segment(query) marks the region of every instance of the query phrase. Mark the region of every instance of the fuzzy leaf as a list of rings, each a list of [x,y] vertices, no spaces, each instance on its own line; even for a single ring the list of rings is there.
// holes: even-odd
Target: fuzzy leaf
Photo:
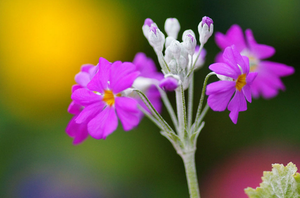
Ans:
[[[297,172],[297,168],[294,164],[290,162],[285,168],[283,164],[273,164],[272,167],[273,167],[272,172],[264,171],[261,185],[255,189],[249,187],[245,189],[246,194],[251,198],[300,198],[300,174],[295,172]]]

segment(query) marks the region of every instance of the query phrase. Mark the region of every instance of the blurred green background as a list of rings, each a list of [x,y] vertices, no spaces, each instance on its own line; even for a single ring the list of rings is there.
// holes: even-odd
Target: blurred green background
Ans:
[[[248,186],[256,187],[261,180],[262,170],[271,170],[271,163],[287,163],[292,160],[300,169],[299,74],[300,30],[299,17],[300,0],[262,0],[258,1],[218,0],[192,0],[188,1],[172,0],[154,0],[150,1],[118,0],[103,1],[97,0],[4,0],[0,2],[0,158],[0,197],[7,198],[57,197],[68,198],[86,197],[91,198],[165,198],[188,197],[188,193],[183,165],[180,158],[166,139],[159,134],[159,130],[145,118],[136,129],[125,133],[121,127],[105,140],[97,140],[90,138],[80,145],[72,146],[72,139],[65,134],[65,128],[72,116],[66,112],[70,101],[70,89],[74,83],[74,76],[79,70],[81,65],[87,63],[97,64],[99,57],[104,57],[111,61],[119,60],[131,62],[135,54],[141,50],[157,62],[154,52],[143,35],[141,29],[145,18],[152,18],[162,30],[166,17],[176,17],[181,23],[180,36],[184,29],[192,29],[197,33],[197,26],[203,16],[210,16],[214,21],[215,31],[226,32],[232,24],[238,24],[244,29],[251,28],[258,43],[267,44],[276,47],[276,54],[270,60],[287,64],[295,67],[295,74],[283,79],[287,89],[271,100],[258,99],[249,104],[246,112],[240,113],[238,124],[234,125],[228,117],[229,112],[209,112],[205,119],[206,125],[199,138],[196,159],[202,197],[207,198],[246,197],[242,189]],[[214,57],[219,51],[212,37],[204,48],[208,51],[204,68],[196,73],[196,97],[200,98],[200,89],[205,75],[209,72],[208,67],[214,61]],[[163,116],[170,120],[164,108]],[[175,98],[170,93],[171,101]]]

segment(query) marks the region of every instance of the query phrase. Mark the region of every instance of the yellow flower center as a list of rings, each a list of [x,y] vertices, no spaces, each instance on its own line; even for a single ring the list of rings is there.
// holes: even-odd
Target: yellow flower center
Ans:
[[[250,72],[253,72],[257,70],[259,63],[259,59],[256,58],[252,53],[247,50],[243,50],[241,53],[241,55],[246,56],[250,59],[249,60]]]
[[[238,91],[241,91],[243,87],[247,84],[246,81],[246,74],[241,74],[243,75],[239,75],[238,79],[236,81],[236,86],[235,86]]]
[[[111,90],[106,90],[105,89],[103,98],[102,100],[108,104],[106,105],[113,106],[115,102],[115,96]],[[117,94],[116,96],[121,96],[121,94]]]

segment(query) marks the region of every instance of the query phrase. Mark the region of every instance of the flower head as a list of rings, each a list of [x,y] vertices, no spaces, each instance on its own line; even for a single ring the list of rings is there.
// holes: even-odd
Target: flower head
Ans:
[[[253,72],[249,72],[249,59],[245,56],[241,56],[239,52],[234,45],[225,49],[223,55],[224,63],[214,63],[208,67],[217,74],[225,78],[222,80],[212,83],[207,86],[206,93],[208,96],[208,105],[215,111],[224,111],[227,107],[230,112],[229,116],[233,122],[233,123],[237,124],[238,114],[241,111],[247,111],[247,105],[246,100],[251,103],[251,91],[250,87],[257,74],[258,73]]]
[[[262,44],[258,44],[255,40],[252,32],[250,29],[246,30],[246,41],[241,28],[237,25],[232,25],[225,35],[221,33],[217,32],[215,38],[217,45],[223,50],[227,47],[234,44],[239,52],[243,55],[248,57],[250,62],[250,71],[254,71],[258,73],[256,80],[253,82],[251,91],[253,96],[257,98],[261,95],[265,98],[270,98],[274,97],[278,94],[279,90],[285,90],[285,87],[280,78],[286,76],[290,75],[294,73],[294,68],[290,66],[284,64],[263,60],[270,57],[275,53],[275,49],[270,46]],[[215,60],[218,62],[224,62],[224,61],[220,53]]]
[[[118,61],[111,64],[105,58],[100,58],[99,65],[99,70],[98,72],[87,85],[87,89],[83,88],[75,90],[71,97],[77,103],[85,107],[76,118],[75,120],[77,124],[87,123],[87,130],[91,136],[97,139],[104,139],[116,129],[118,124],[118,116],[123,126],[124,130],[130,130],[137,125],[139,121],[138,117],[137,100],[122,95],[122,92],[131,87],[134,81],[139,74],[136,70],[135,66],[131,63],[123,63]]]

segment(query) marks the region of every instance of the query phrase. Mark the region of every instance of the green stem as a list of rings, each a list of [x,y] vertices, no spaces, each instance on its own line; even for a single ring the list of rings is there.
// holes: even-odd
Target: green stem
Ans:
[[[156,110],[150,101],[147,97],[142,91],[135,89],[133,90],[138,93],[138,94],[145,104],[149,109],[153,115],[159,122],[161,126],[162,126],[164,131],[173,133],[175,134],[173,130],[169,125]]]
[[[178,118],[179,132],[179,136],[182,137],[183,137],[186,130],[187,123],[186,120],[186,114],[185,99],[184,94],[183,85],[180,85],[176,90],[176,95],[177,113]]]
[[[185,153],[181,155],[182,158],[184,163],[186,174],[188,186],[189,190],[190,198],[200,198],[199,186],[198,183],[196,171],[195,162],[195,151],[190,151],[192,152]]]
[[[201,95],[200,100],[197,111],[195,121],[195,123],[201,123],[198,121],[201,115],[201,112],[204,99],[205,93],[207,82],[210,76],[214,75],[215,74],[214,72],[210,72],[206,77],[204,81]],[[199,126],[195,125],[194,129],[195,129]]]
[[[193,101],[194,85],[194,75],[192,72],[190,82],[188,90],[188,129],[190,132],[191,127],[193,110]]]
[[[159,91],[164,104],[167,109],[168,112],[171,118],[176,130],[178,130],[178,124],[176,115],[172,106],[165,92],[166,91],[163,91],[157,84],[156,86]]]

